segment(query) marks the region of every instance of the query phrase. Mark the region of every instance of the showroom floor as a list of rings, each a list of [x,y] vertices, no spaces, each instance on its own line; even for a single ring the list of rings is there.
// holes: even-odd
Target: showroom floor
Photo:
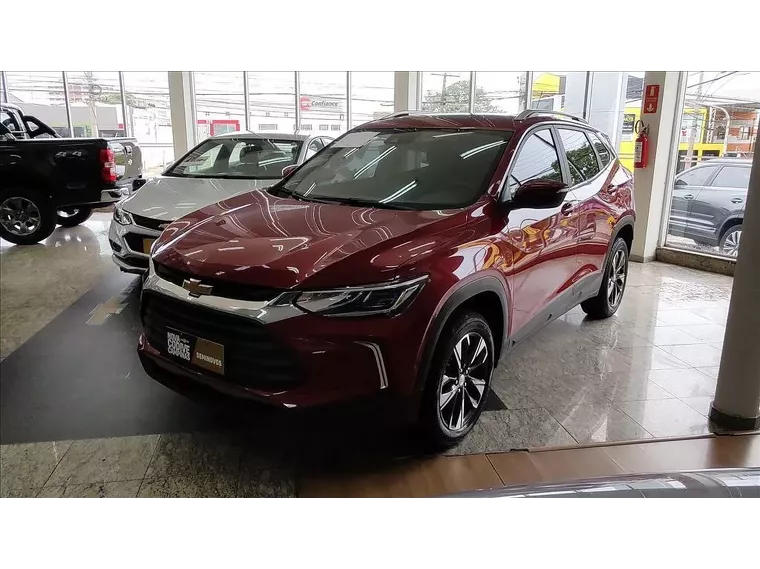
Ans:
[[[256,408],[255,418],[217,405],[200,405],[147,378],[133,350],[139,330],[136,278],[121,274],[111,263],[107,235],[110,214],[98,213],[81,227],[57,230],[42,246],[18,247],[0,241],[0,406],[1,480],[3,496],[136,495],[294,495],[300,480],[341,467],[376,468],[415,454],[402,433],[387,434],[346,428],[328,431],[284,423],[278,414]],[[631,264],[627,293],[618,314],[607,321],[587,322],[579,309],[575,309],[514,350],[496,372],[488,407],[471,436],[447,454],[460,455],[606,442],[709,434],[707,412],[715,388],[732,278],[659,263]]]

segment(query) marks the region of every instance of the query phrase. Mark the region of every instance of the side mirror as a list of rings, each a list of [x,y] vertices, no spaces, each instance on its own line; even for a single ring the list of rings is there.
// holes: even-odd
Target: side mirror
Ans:
[[[677,179],[674,185],[677,186],[686,186],[687,184],[686,182],[681,179]]]
[[[512,202],[514,208],[528,208],[535,209],[550,208],[559,206],[563,201],[568,189],[567,185],[563,182],[552,180],[537,179],[526,182],[518,188],[513,197]]]
[[[282,176],[283,178],[288,176],[299,166],[294,164],[284,167],[282,170]]]

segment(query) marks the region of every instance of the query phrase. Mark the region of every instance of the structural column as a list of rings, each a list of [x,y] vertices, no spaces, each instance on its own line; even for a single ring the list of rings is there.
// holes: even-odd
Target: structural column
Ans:
[[[644,78],[644,85],[659,85],[659,94],[656,111],[652,113],[641,113],[641,120],[649,130],[649,154],[647,167],[634,170],[635,201],[637,214],[634,231],[634,239],[630,256],[631,260],[641,262],[654,260],[663,218],[668,214],[668,204],[666,204],[667,187],[670,172],[675,170],[675,163],[672,159],[675,149],[676,126],[680,123],[680,100],[681,82],[685,80],[685,74],[681,72],[653,72],[647,71]],[[642,97],[642,108],[645,101]]]
[[[418,102],[420,97],[418,92],[419,88],[419,73],[415,71],[396,71],[394,74],[394,112],[413,110],[419,110]]]
[[[760,429],[760,152],[755,152],[749,185],[739,251],[734,273],[734,280],[716,392],[709,418],[720,427],[733,430],[749,430]]]
[[[174,155],[177,159],[184,154],[196,144],[196,129],[194,84],[192,72],[180,71],[169,71],[168,76],[172,129],[173,137]]]

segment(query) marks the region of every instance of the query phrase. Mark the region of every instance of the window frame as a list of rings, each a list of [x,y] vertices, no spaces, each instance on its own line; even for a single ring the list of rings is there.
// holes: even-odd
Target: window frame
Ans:
[[[674,176],[673,189],[678,188],[677,182],[681,179],[683,175],[697,169],[704,169],[709,168],[714,170],[712,174],[708,175],[703,184],[684,184],[688,187],[711,187],[714,180],[722,169],[722,164],[711,164],[708,162],[703,162],[691,168],[682,171]]]
[[[705,186],[712,189],[727,190],[748,190],[748,186],[747,188],[732,186],[719,185],[715,184],[719,175],[726,169],[728,168],[747,169],[751,171],[751,166],[747,166],[735,164],[720,164],[717,171]]]
[[[607,166],[602,166],[599,156],[585,129],[577,128],[572,129],[563,127],[557,127],[556,129],[560,145],[563,150],[562,156],[567,166],[568,179],[567,182],[570,189],[584,185],[596,179]],[[571,185],[570,182],[573,182],[570,162],[567,158],[567,148],[566,150],[560,131],[562,130],[573,130],[582,133],[591,150],[596,162],[598,169],[597,173],[593,176]],[[577,172],[582,175],[581,171]]]
[[[510,160],[509,167],[502,181],[498,196],[498,201],[512,201],[514,197],[513,193],[509,188],[509,178],[510,178],[519,158],[520,154],[529,138],[542,130],[549,130],[555,143],[555,148],[557,152],[560,169],[564,183],[567,183],[568,177],[567,167],[560,151],[560,145],[557,140],[558,134],[553,131],[554,123],[539,123],[524,132]],[[509,197],[504,198],[505,190]]]

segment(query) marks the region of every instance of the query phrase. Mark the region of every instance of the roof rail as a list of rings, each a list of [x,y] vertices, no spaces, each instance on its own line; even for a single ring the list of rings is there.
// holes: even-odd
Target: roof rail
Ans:
[[[384,116],[375,120],[382,120],[401,117],[407,116],[415,114],[420,114],[424,112],[420,110],[405,110],[403,111],[397,111],[390,114]]]
[[[514,120],[525,120],[535,115],[556,116],[569,119],[588,124],[586,120],[580,117],[567,113],[549,110],[529,109],[523,111],[516,116]]]

